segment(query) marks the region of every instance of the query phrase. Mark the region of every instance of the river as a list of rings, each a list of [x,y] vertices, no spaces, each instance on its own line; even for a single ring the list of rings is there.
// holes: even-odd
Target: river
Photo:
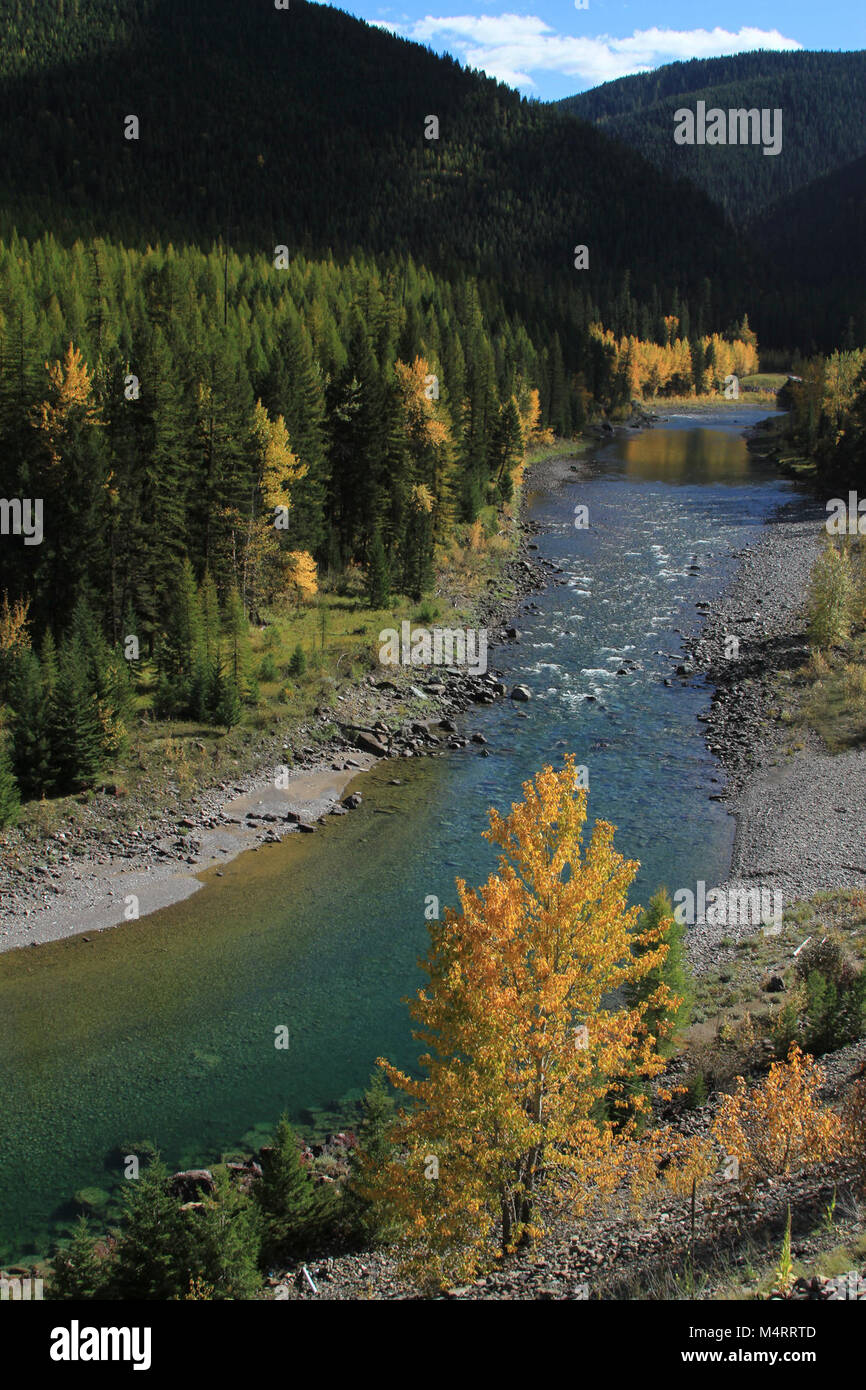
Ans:
[[[479,883],[493,867],[494,853],[480,836],[490,804],[507,811],[525,779],[571,750],[589,770],[589,816],[615,822],[617,848],[641,862],[634,900],[644,901],[661,882],[671,888],[724,881],[730,858],[734,822],[710,795],[720,789],[721,771],[706,750],[697,716],[710,702],[706,683],[663,685],[680,654],[679,632],[693,631],[701,620],[698,607],[726,586],[739,550],[791,488],[747,453],[741,429],[768,411],[745,408],[715,416],[675,416],[652,430],[618,437],[596,450],[588,465],[561,486],[527,493],[525,515],[543,527],[537,547],[563,571],[516,619],[521,640],[491,653],[491,664],[534,692],[530,704],[506,702],[469,712],[465,728],[485,734],[487,757],[477,745],[441,758],[382,764],[359,780],[364,805],[320,831],[242,855],[183,903],[106,932],[0,956],[0,1012],[4,1027],[0,1121],[0,1265],[42,1252],[71,1219],[70,1196],[80,1188],[117,1189],[123,1154],[152,1139],[172,1165],[200,1165],[228,1149],[258,1145],[282,1109],[310,1128],[334,1128],[364,1088],[378,1055],[409,1066],[416,1052],[403,999],[420,983],[416,960],[426,950],[425,897],[453,903],[455,875]],[[275,1028],[289,1027],[289,1049],[275,1048]],[[589,508],[589,528],[573,525],[577,505]]]

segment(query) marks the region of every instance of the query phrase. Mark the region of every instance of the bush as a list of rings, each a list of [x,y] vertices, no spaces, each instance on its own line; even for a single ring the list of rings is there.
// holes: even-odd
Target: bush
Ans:
[[[792,1043],[787,1062],[774,1062],[765,1080],[749,1089],[742,1075],[738,1078],[736,1094],[723,1098],[712,1133],[728,1155],[738,1158],[741,1182],[747,1187],[757,1180],[798,1171],[807,1166],[836,1158],[841,1149],[843,1134],[840,1118],[820,1102],[819,1093],[824,1077],[815,1060]]]
[[[810,643],[821,649],[844,644],[850,638],[854,598],[854,587],[849,554],[830,543],[825,548],[812,570],[808,610]]]
[[[837,1049],[857,1039],[862,1034],[866,1007],[866,976],[836,933],[829,933],[823,940],[810,943],[798,957],[795,972],[802,988],[804,1023],[802,1043],[812,1052],[821,1053]]]

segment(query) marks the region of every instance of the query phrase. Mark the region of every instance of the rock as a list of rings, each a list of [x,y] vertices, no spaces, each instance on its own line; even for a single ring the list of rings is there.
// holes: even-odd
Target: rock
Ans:
[[[310,834],[315,832],[315,826],[309,822],[299,821],[298,828],[300,832]]]
[[[438,727],[446,733],[455,733],[457,726],[452,720],[445,718],[440,721]]]
[[[515,701],[526,702],[532,700],[532,694],[528,687],[524,685],[515,685],[511,691],[510,698]]]
[[[763,981],[761,987],[765,992],[772,993],[776,993],[784,991],[785,987],[785,983],[782,977],[777,973],[772,973]]]
[[[355,809],[362,804],[362,796],[360,792],[354,792],[349,795],[343,800],[342,805],[346,810],[351,810]]]
[[[215,1191],[215,1183],[212,1172],[207,1169],[193,1169],[176,1172],[170,1180],[171,1189],[176,1195],[182,1197],[185,1202],[194,1201],[203,1191],[210,1194]]]
[[[485,745],[487,741],[484,735],[476,732],[471,735],[471,741],[476,744]]]
[[[372,753],[379,757],[383,757],[387,756],[387,748],[381,741],[370,734],[361,731],[356,734],[355,739],[355,743],[357,747],[364,751]]]

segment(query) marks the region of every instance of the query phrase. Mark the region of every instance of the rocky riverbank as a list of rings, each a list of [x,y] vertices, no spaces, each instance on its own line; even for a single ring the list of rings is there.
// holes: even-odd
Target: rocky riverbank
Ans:
[[[205,870],[216,869],[244,851],[289,834],[312,833],[323,818],[352,810],[364,791],[349,784],[380,759],[441,755],[470,741],[465,718],[474,705],[489,704],[510,694],[492,665],[482,674],[439,668],[431,671],[393,667],[340,689],[335,705],[315,711],[314,720],[260,739],[238,763],[236,775],[182,798],[168,811],[156,811],[144,785],[119,801],[109,790],[84,798],[73,827],[61,827],[46,839],[19,829],[5,832],[0,874],[0,952],[115,926],[180,901],[198,890]],[[535,555],[532,525],[520,523],[519,538],[494,587],[476,605],[474,623],[489,632],[489,649],[516,636],[509,617],[527,597],[545,587],[556,567]],[[545,460],[529,474],[534,487],[552,470],[580,468],[574,454]]]
[[[783,908],[820,890],[860,886],[866,882],[866,750],[854,749],[830,755],[813,729],[799,727],[794,738],[788,725],[779,719],[779,676],[803,668],[809,657],[805,611],[811,569],[821,548],[826,511],[813,497],[801,496],[782,507],[764,528],[756,542],[740,554],[737,574],[727,593],[706,609],[703,629],[689,644],[683,675],[688,679],[704,677],[714,686],[709,713],[705,717],[707,745],[724,766],[728,783],[721,795],[737,820],[729,881],[722,888],[779,892]],[[723,926],[701,923],[690,936],[695,967],[716,963],[719,939],[750,935],[755,926],[730,920]]]

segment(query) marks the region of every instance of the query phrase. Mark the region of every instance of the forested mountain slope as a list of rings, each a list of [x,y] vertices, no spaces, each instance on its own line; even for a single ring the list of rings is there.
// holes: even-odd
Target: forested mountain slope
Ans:
[[[753,230],[756,243],[772,251],[778,288],[762,296],[761,316],[765,333],[779,333],[798,312],[812,331],[812,340],[805,335],[801,345],[807,350],[812,346],[853,348],[866,342],[866,154],[775,204],[758,220]]]
[[[662,171],[689,178],[723,207],[734,223],[743,226],[779,199],[866,153],[866,124],[861,117],[866,103],[866,53],[800,52],[760,52],[671,64],[652,72],[623,78],[558,102],[557,108],[590,121],[640,152]],[[673,142],[674,112],[681,106],[694,107],[700,99],[710,108],[780,108],[783,113],[783,143],[780,155],[765,156],[760,147],[686,146]]]
[[[590,288],[606,321],[629,269],[631,294],[644,301],[667,300],[674,287],[706,305],[717,319],[742,309],[730,270],[731,239],[717,213],[698,191],[663,182],[638,156],[616,147],[591,126],[563,126],[549,109],[525,101],[504,86],[328,7],[296,1],[281,12],[263,0],[213,0],[204,10],[197,0],[79,0],[38,19],[16,0],[1,0],[0,23],[7,37],[0,62],[0,198],[3,228],[31,234],[48,228],[64,239],[98,232],[132,241],[210,241],[228,233],[237,247],[260,252],[281,242],[295,249],[410,253],[439,268],[470,270],[544,298],[556,276],[562,290]],[[573,246],[590,246],[589,270],[576,276]],[[124,139],[124,117],[139,116],[140,139]],[[425,139],[425,117],[439,116],[439,140]]]

